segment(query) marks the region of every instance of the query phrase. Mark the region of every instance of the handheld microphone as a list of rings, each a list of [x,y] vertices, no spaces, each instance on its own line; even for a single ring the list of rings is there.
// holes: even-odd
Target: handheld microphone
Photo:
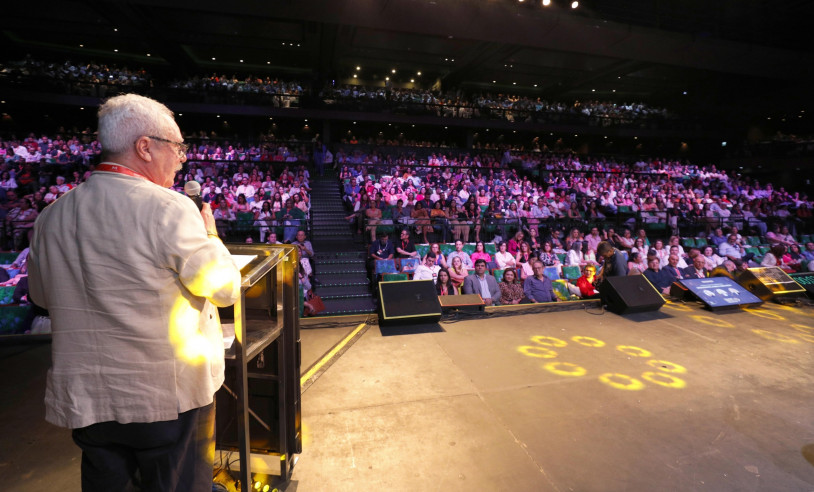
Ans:
[[[201,187],[199,182],[192,180],[194,181],[188,181],[184,186],[184,192],[196,205],[199,210],[202,210],[203,202],[201,195]]]

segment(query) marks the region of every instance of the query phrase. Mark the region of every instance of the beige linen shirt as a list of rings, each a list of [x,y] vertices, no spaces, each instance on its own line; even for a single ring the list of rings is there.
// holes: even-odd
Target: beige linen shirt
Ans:
[[[45,400],[47,421],[60,426],[78,429],[98,422],[115,421],[121,423],[175,420],[179,413],[210,404],[224,377],[224,352],[217,307],[234,304],[240,293],[240,273],[225,246],[217,239],[208,237],[200,214],[191,199],[141,178],[117,173],[96,172],[84,183],[45,208],[36,222],[30,253],[30,294],[33,301],[49,310],[52,322],[52,366],[48,374]]]

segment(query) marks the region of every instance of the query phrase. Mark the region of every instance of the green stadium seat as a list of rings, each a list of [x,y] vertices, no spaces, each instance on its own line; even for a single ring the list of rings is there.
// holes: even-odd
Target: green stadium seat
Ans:
[[[409,280],[408,274],[404,273],[387,273],[382,276],[382,281],[386,282],[395,281],[404,281]]]
[[[576,280],[581,276],[581,272],[579,266],[563,266],[562,271],[563,277],[568,280]]]

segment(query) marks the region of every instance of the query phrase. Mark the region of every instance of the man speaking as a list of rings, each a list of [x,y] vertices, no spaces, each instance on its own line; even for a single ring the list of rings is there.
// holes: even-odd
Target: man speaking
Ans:
[[[170,109],[151,99],[132,94],[110,98],[98,111],[98,137],[103,149],[102,162],[86,182],[49,205],[36,221],[30,252],[30,293],[33,301],[49,310],[52,322],[52,366],[48,374],[45,402],[48,422],[73,429],[73,439],[82,450],[82,487],[84,491],[139,490],[162,491],[211,490],[214,424],[213,396],[224,379],[224,349],[217,307],[233,304],[239,296],[240,274],[227,249],[217,237],[215,222],[208,204],[199,212],[193,200],[168,189],[186,158],[181,134]]]

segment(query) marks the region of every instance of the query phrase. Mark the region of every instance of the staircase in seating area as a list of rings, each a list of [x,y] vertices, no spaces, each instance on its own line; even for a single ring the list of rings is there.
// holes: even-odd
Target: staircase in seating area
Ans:
[[[364,244],[355,242],[350,226],[344,218],[346,214],[336,175],[328,170],[323,177],[312,176],[311,205],[310,211],[312,222],[311,241],[315,251],[314,262],[314,277],[320,284],[314,284],[314,291],[322,298],[326,308],[319,316],[362,314],[375,312],[375,306],[366,269],[367,252]]]

